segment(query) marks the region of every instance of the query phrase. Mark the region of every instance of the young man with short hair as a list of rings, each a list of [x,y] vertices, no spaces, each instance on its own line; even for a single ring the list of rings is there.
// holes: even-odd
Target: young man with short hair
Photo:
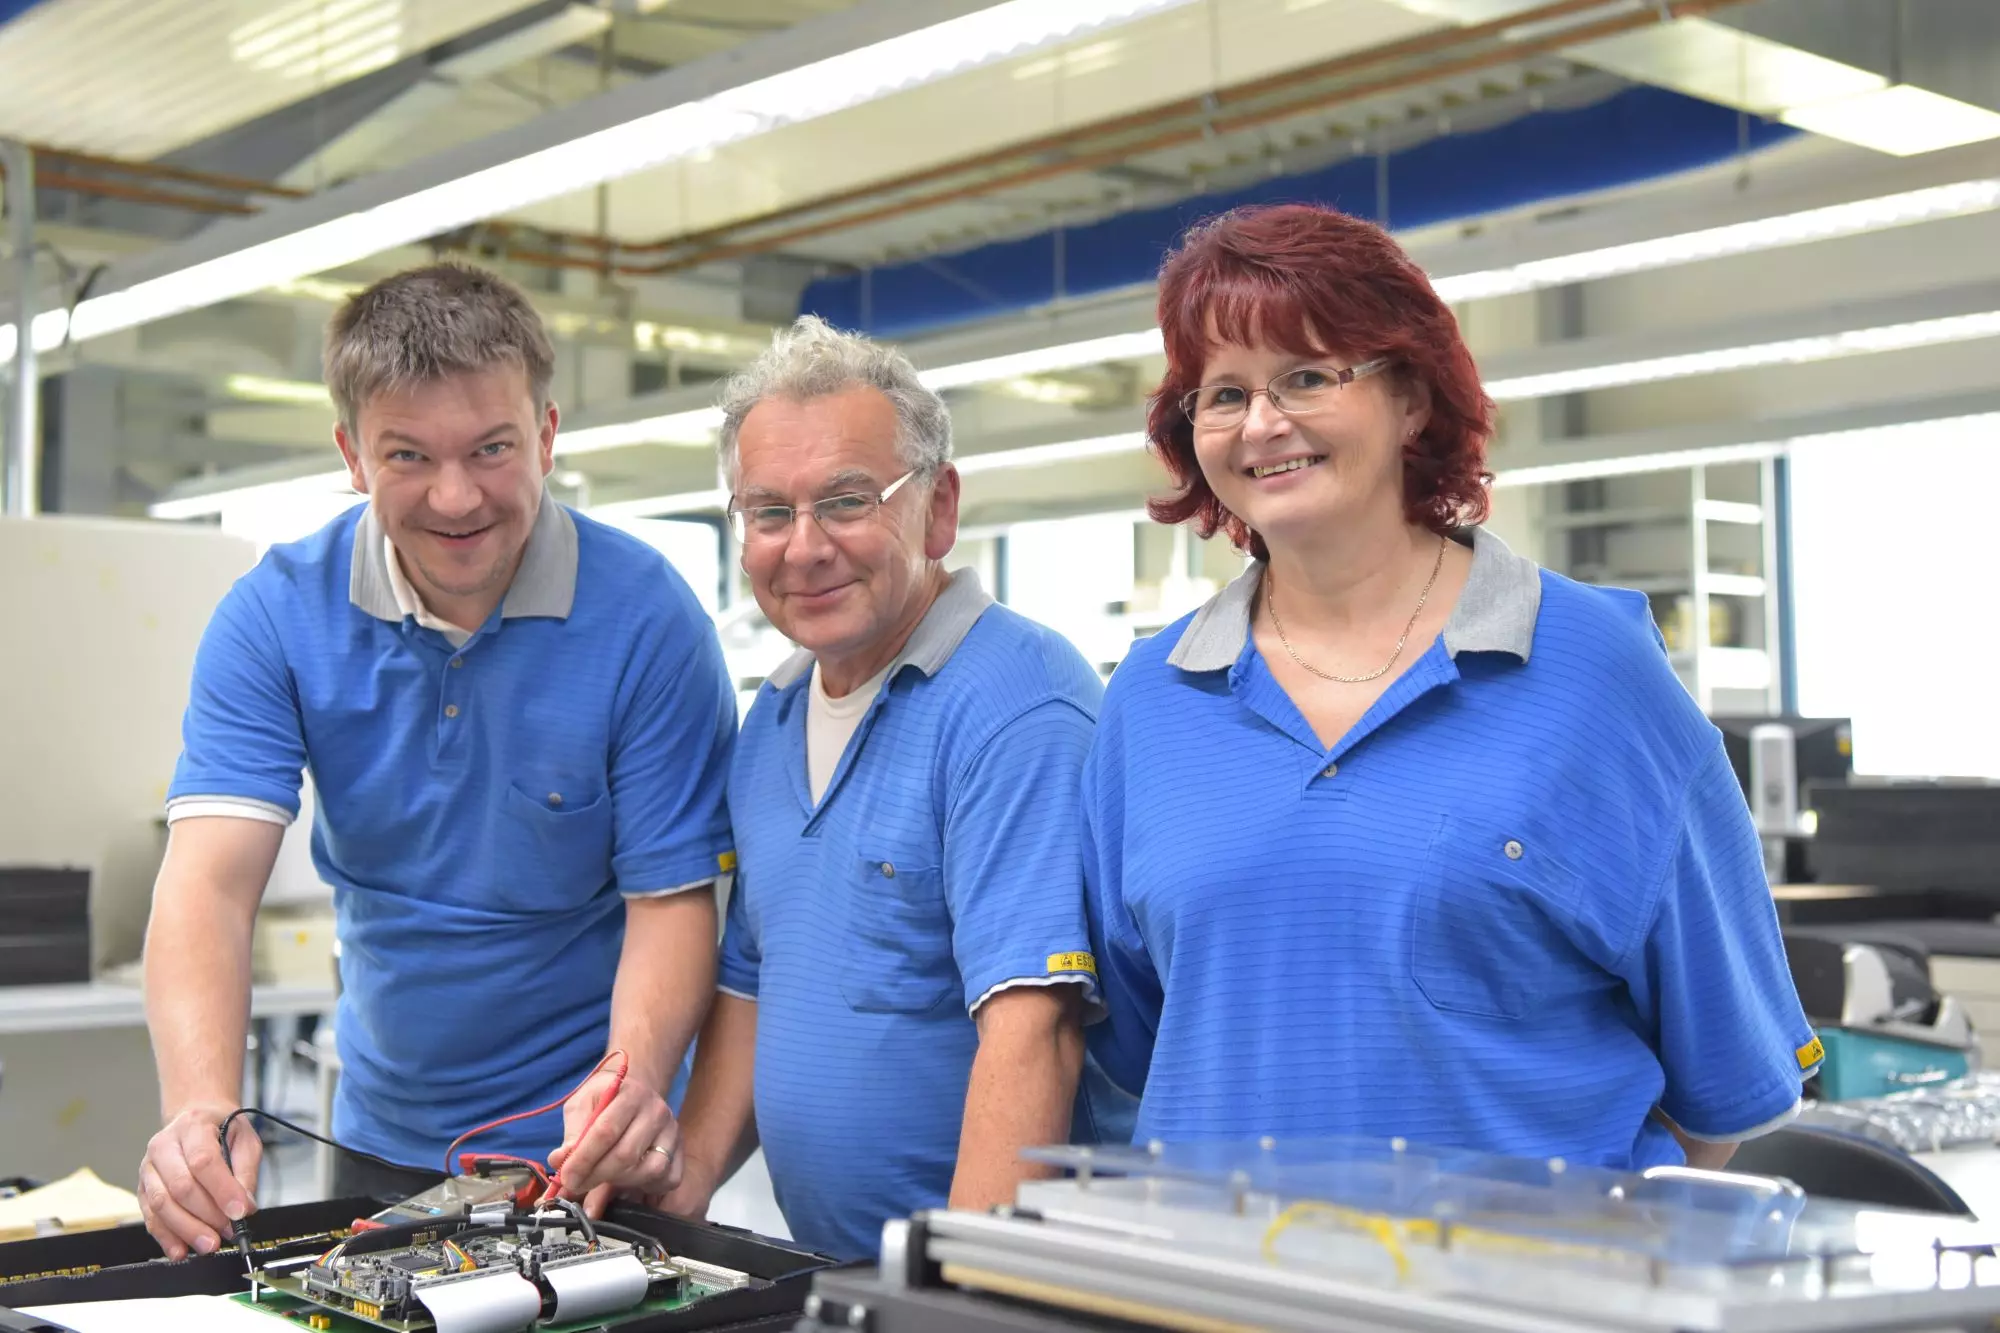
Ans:
[[[566,1097],[559,1145],[554,1116],[501,1127],[475,1141],[478,1150],[554,1160],[567,1192],[600,1209],[612,1187],[658,1192],[679,1179],[678,1127],[664,1098],[713,993],[717,925],[712,885],[734,864],[723,789],[737,718],[715,632],[686,585],[653,549],[564,508],[545,492],[559,416],[549,394],[554,353],[538,316],[518,289],[479,269],[441,263],[393,276],[354,296],[330,322],[324,359],[341,455],[368,501],[300,542],[274,547],[218,606],[197,658],[146,949],[146,995],[167,1124],[150,1144],[139,1185],[147,1225],[171,1257],[215,1250],[253,1206],[259,1146],[248,1119],[231,1126],[231,1172],[219,1151],[218,1126],[239,1101],[249,997],[252,924],[306,767],[315,779],[314,864],[333,889],[342,949],[337,1041],[343,1068],[331,1132],[347,1145],[411,1170],[393,1173],[337,1156],[335,1193],[410,1194],[441,1168],[448,1143],[480,1124]]]

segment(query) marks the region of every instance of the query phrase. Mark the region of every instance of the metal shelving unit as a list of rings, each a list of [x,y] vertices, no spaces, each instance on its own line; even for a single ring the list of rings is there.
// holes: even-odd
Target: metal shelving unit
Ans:
[[[1570,485],[1565,491],[1568,508],[1550,507],[1539,519],[1545,564],[1583,582],[1633,589],[1648,595],[1678,676],[1707,713],[1778,711],[1781,699],[1775,464],[1767,460],[1632,477],[1608,477]]]

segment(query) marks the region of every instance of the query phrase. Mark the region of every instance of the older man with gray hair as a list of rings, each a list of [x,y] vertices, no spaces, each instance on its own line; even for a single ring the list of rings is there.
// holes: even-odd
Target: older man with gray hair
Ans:
[[[336,1193],[404,1197],[437,1178],[453,1140],[487,1122],[505,1120],[470,1148],[552,1162],[563,1193],[600,1208],[614,1186],[652,1195],[678,1180],[677,1125],[665,1098],[714,989],[715,883],[734,863],[722,792],[737,716],[717,638],[690,590],[652,548],[564,508],[545,492],[559,419],[549,393],[554,354],[537,313],[518,289],[477,268],[441,263],[392,276],[357,294],[331,320],[324,354],[338,446],[355,488],[370,498],[310,537],[273,548],[218,606],[198,653],[146,949],[146,998],[167,1120],[140,1169],[145,1222],[172,1258],[215,1251],[254,1207],[259,1145],[251,1120],[236,1117],[245,1046],[253,919],[309,766],[318,792],[313,858],[333,892],[343,950],[337,1036],[343,1069],[331,1132],[353,1150],[336,1159]],[[562,1118],[522,1115],[545,1103],[562,1103]]]
[[[956,541],[960,492],[947,409],[900,354],[807,317],[778,335],[764,357],[725,387],[722,458],[743,565],[761,609],[800,649],[765,681],[745,720],[727,787],[740,864],[727,915],[717,998],[702,1034],[683,1112],[685,1176],[662,1206],[696,1216],[761,1141],[779,1203],[795,1238],[844,1259],[874,1253],[884,1219],[938,1206],[982,1208],[1009,1201],[1026,1168],[1021,1148],[1070,1138],[1083,1056],[1080,1027],[1097,994],[1083,911],[1079,780],[1101,693],[1099,678],[1065,639],[992,602],[969,569],[950,575],[942,563]]]

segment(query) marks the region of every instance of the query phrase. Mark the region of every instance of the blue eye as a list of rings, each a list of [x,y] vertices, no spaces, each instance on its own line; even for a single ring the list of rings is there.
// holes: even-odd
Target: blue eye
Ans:
[[[491,457],[506,451],[511,446],[505,441],[495,441],[482,446],[479,451],[481,454]]]
[[[852,494],[829,497],[817,503],[816,510],[822,517],[836,521],[847,521],[864,516],[873,506],[873,502],[869,497]]]

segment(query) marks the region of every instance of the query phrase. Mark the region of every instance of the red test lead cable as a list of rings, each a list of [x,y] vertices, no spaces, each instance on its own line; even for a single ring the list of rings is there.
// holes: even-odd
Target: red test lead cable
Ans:
[[[629,1070],[629,1059],[623,1050],[613,1050],[606,1055],[569,1096],[546,1105],[491,1121],[466,1132],[452,1142],[445,1152],[445,1172],[453,1174],[453,1159],[459,1148],[469,1140],[503,1126],[560,1109],[616,1060],[611,1088],[594,1109],[576,1141],[581,1144],[620,1090]],[[538,1164],[528,1160],[493,1154],[477,1154],[489,1160],[520,1161],[534,1169],[547,1186],[544,1200],[558,1196],[562,1187],[560,1170],[552,1167],[545,1177]],[[470,1171],[468,1164],[473,1155],[468,1154],[457,1169],[462,1173]]]

